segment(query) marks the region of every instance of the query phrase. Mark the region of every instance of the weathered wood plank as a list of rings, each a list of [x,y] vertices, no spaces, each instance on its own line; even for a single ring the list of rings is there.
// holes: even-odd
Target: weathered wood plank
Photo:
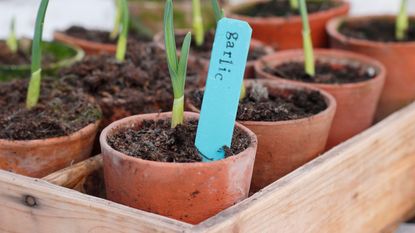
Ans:
[[[118,232],[123,233],[136,232],[182,232],[190,228],[191,225],[183,223],[153,214],[137,210],[104,200],[86,195],[75,191],[50,184],[45,181],[25,177],[0,170],[0,232],[27,233],[55,233],[59,232],[72,233],[86,232],[93,233],[111,233]]]
[[[360,135],[352,139],[269,186],[259,193],[231,208],[194,227],[195,232],[281,232],[285,233],[312,232],[361,233],[379,232],[402,221],[406,214],[411,213],[415,208],[415,103],[402,110]]]

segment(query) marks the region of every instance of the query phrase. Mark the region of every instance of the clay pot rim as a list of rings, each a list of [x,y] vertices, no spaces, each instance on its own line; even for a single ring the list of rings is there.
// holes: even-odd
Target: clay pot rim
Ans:
[[[96,122],[92,123],[89,124],[77,131],[69,135],[57,137],[47,138],[43,139],[23,140],[12,140],[0,139],[0,145],[8,147],[30,147],[37,146],[41,147],[47,145],[60,144],[66,141],[69,141],[78,140],[88,135],[97,130],[101,120],[97,120]]]
[[[72,41],[77,44],[81,47],[87,47],[91,49],[100,50],[105,49],[103,50],[114,52],[115,54],[116,50],[116,44],[112,44],[96,42],[84,39],[71,36],[63,32],[57,31],[56,30],[53,34],[53,38],[58,41],[61,41],[65,43],[69,43],[66,41]]]
[[[295,124],[307,121],[311,121],[316,119],[323,118],[328,114],[336,111],[337,105],[335,98],[331,94],[324,90],[309,86],[299,83],[279,82],[278,80],[262,79],[248,79],[243,81],[247,87],[248,86],[254,83],[258,82],[266,85],[272,84],[279,89],[300,90],[310,90],[319,91],[323,96],[327,105],[326,109],[314,115],[307,117],[292,120],[278,121],[252,121],[254,120],[240,121],[236,121],[246,126],[252,125],[271,126],[286,125]],[[192,105],[192,108],[197,109],[190,100],[188,103]],[[202,90],[205,88],[201,88],[198,90]]]
[[[384,14],[385,15],[377,15],[355,16],[347,16],[337,17],[330,20],[326,25],[326,30],[330,37],[336,38],[336,39],[345,44],[352,44],[361,46],[379,48],[384,49],[384,47],[391,47],[393,48],[415,46],[415,41],[403,42],[386,42],[374,41],[349,37],[340,33],[338,29],[341,24],[347,21],[361,21],[367,19],[380,19],[384,18],[385,19],[395,18],[397,16]],[[415,20],[415,16],[409,17]]]
[[[244,125],[250,125],[271,126],[286,125],[302,123],[302,122],[311,121],[318,119],[323,118],[331,113],[336,111],[337,103],[334,97],[326,91],[321,89],[316,88],[301,84],[286,83],[278,82],[278,80],[255,79],[257,80],[245,80],[244,83],[250,84],[256,82],[260,82],[264,84],[270,83],[274,83],[275,86],[278,86],[278,88],[292,90],[310,90],[319,91],[323,96],[327,105],[326,109],[314,115],[307,117],[292,120],[282,121],[237,121]]]
[[[262,57],[264,57],[271,54],[275,52],[275,49],[268,45],[254,38],[251,38],[250,47],[263,47],[266,53],[267,54]],[[160,48],[165,49],[165,46],[163,42],[163,31],[159,31],[153,36],[153,40]],[[184,35],[189,31],[191,31],[191,29],[175,29],[175,35]],[[253,66],[254,64],[257,60],[253,60],[249,61],[248,59],[247,64],[247,66]],[[205,58],[200,58],[208,62],[210,62],[210,60]]]
[[[272,54],[265,57],[259,61],[255,65],[255,72],[260,75],[279,80],[283,81],[308,85],[312,85],[318,88],[323,88],[327,90],[339,89],[343,89],[347,88],[351,89],[358,88],[364,86],[371,85],[375,82],[384,82],[386,77],[387,73],[386,69],[384,65],[378,61],[367,56],[356,53],[343,50],[333,49],[315,49],[315,55],[316,59],[323,57],[327,58],[334,57],[338,60],[353,60],[363,64],[373,66],[378,71],[377,75],[373,78],[368,80],[352,83],[333,84],[313,83],[307,83],[299,81],[293,80],[284,79],[275,75],[267,73],[263,71],[263,67],[265,66],[264,62],[268,61],[268,64],[282,63],[284,62],[273,62],[268,60],[277,60],[278,59],[287,61],[288,60],[296,60],[300,57],[303,57],[303,50],[299,49],[295,49],[293,50],[288,50]]]
[[[255,134],[250,130],[246,127],[236,122],[235,125],[247,133],[250,138],[251,142],[249,146],[244,150],[238,154],[229,157],[221,160],[210,162],[177,163],[169,162],[164,162],[147,160],[136,157],[129,156],[112,148],[107,142],[107,137],[113,129],[115,129],[132,121],[136,121],[142,118],[150,119],[161,118],[171,118],[171,112],[165,112],[163,113],[153,113],[136,115],[124,118],[119,120],[112,123],[103,130],[101,134],[99,139],[101,147],[105,147],[105,150],[101,148],[102,151],[108,150],[111,156],[116,156],[121,160],[125,160],[133,162],[137,162],[147,164],[150,166],[157,166],[161,168],[173,168],[178,167],[189,168],[193,168],[209,166],[217,166],[223,164],[231,163],[236,160],[243,156],[250,156],[256,152],[257,144],[257,138]],[[185,119],[199,119],[199,113],[189,112],[184,112]]]
[[[81,48],[78,46],[72,45],[58,41],[42,41],[42,43],[46,43],[53,44],[66,47],[73,50],[76,53],[72,56],[67,58],[61,59],[58,60],[43,67],[42,70],[51,70],[60,68],[69,64],[71,64],[81,60],[85,57],[85,51]],[[0,69],[17,70],[30,70],[31,68],[31,64],[22,64],[20,65],[2,65],[1,64]],[[0,40],[0,42],[5,42],[5,40]]]
[[[280,17],[276,16],[266,17],[255,17],[243,15],[235,12],[239,9],[244,8],[248,6],[254,5],[260,3],[267,2],[270,0],[252,0],[244,3],[230,5],[225,7],[225,11],[230,17],[234,17],[242,19],[251,22],[260,23],[265,20],[267,24],[272,23],[279,23],[294,22],[301,23],[301,16]],[[314,20],[319,18],[327,14],[333,14],[339,11],[344,11],[344,10],[348,11],[350,8],[350,3],[344,0],[335,0],[340,3],[340,5],[327,10],[315,12],[309,14],[309,21]]]

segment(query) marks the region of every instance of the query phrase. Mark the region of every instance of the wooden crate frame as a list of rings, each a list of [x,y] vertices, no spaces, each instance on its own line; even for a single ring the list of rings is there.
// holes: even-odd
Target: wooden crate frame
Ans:
[[[361,134],[326,153],[236,205],[197,225],[193,225],[131,208],[102,199],[90,196],[40,180],[0,171],[0,231],[17,233],[38,232],[90,232],[94,233],[117,232],[233,232],[281,232],[285,233],[312,232],[345,232],[350,233],[367,232],[386,232],[394,227],[415,211],[415,103],[393,115]]]

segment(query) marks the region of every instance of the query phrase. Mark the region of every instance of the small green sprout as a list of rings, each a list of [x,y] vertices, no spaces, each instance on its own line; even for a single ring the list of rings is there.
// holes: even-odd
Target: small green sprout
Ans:
[[[118,39],[117,46],[116,55],[116,59],[119,61],[124,61],[125,59],[126,52],[127,48],[127,42],[129,27],[129,16],[128,5],[127,0],[119,0],[120,7],[121,11],[120,16],[121,14],[121,22],[120,24],[121,28],[121,32]]]
[[[220,8],[219,4],[217,0],[211,0],[211,2],[215,18],[216,22],[216,23],[221,19],[224,17],[224,10]]]
[[[31,76],[28,88],[27,96],[26,101],[26,107],[30,109],[36,105],[39,100],[41,80],[41,62],[42,58],[41,53],[41,46],[43,30],[43,26],[46,12],[48,6],[49,0],[42,0],[39,7],[35,26],[35,30],[33,39],[32,44],[32,57],[31,72]]]
[[[165,6],[163,26],[164,30],[165,42],[166,53],[167,57],[167,61],[172,83],[173,89],[174,100],[172,114],[172,118],[171,127],[174,128],[178,125],[183,123],[184,117],[184,94],[188,57],[191,40],[191,34],[192,33],[188,32],[183,42],[180,54],[180,59],[177,55],[175,39],[173,19],[173,5],[172,0],[167,0]]]
[[[195,34],[195,41],[197,46],[201,46],[203,44],[204,40],[204,30],[203,21],[202,17],[200,0],[192,0],[193,12],[193,30]]]
[[[298,10],[299,6],[298,0],[291,0],[289,1],[291,10],[296,11]]]
[[[303,42],[305,70],[306,74],[310,75],[312,77],[316,76],[315,75],[315,68],[314,57],[313,46],[311,36],[311,32],[309,24],[308,17],[306,2],[305,0],[299,0],[299,4],[300,10],[303,26]]]
[[[114,39],[118,36],[120,29],[122,11],[121,4],[121,0],[115,0],[116,12],[116,13],[113,30],[112,31],[110,34],[110,38],[113,39]]]
[[[407,9],[407,0],[401,0],[400,10],[398,15],[396,19],[396,39],[400,41],[405,39],[407,35],[406,36],[409,25],[409,19]]]
[[[9,35],[7,39],[6,43],[9,49],[14,53],[16,53],[18,49],[18,43],[15,30],[15,19],[14,17],[11,21],[10,26],[10,30]]]

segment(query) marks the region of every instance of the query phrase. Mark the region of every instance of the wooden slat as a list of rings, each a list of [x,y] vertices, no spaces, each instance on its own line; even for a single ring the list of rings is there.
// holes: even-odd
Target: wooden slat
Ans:
[[[57,185],[64,187],[72,189],[83,180],[91,174],[96,171],[102,167],[103,163],[102,155],[97,155],[86,160],[78,163],[74,165],[58,171],[51,174],[41,179]]]
[[[25,177],[0,170],[0,232],[27,233],[78,233],[82,232],[95,233],[113,233],[118,232],[123,233],[132,232],[136,233],[161,232],[182,232],[190,228],[191,225],[183,223],[142,211],[137,210],[98,198],[93,197],[68,189],[56,186],[45,181]]]
[[[261,192],[233,207],[228,209],[192,229],[197,232],[281,232],[285,233],[312,232],[361,233],[381,232],[396,225],[415,209],[415,103],[385,120],[364,133],[352,139],[269,186]]]

